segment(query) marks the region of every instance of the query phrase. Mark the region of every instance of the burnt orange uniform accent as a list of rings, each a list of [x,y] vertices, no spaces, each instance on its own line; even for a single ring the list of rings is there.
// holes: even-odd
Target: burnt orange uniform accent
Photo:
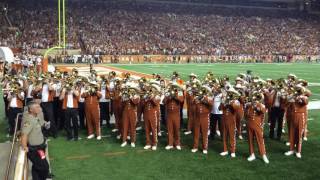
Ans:
[[[123,101],[122,104],[123,108],[122,117],[123,128],[122,133],[123,131],[122,137],[122,141],[125,142],[127,138],[128,132],[129,130],[130,134],[130,141],[133,143],[135,143],[136,139],[136,129],[137,111],[137,106],[140,101],[140,97],[136,95],[136,96],[133,97],[126,101]]]
[[[62,105],[62,109],[65,109],[63,110],[67,109],[67,104],[69,96],[68,97],[68,92],[66,92],[64,97]],[[79,98],[81,96],[77,96],[73,94],[73,108],[78,108],[78,104]]]
[[[241,122],[244,116],[244,109],[245,97],[243,96],[242,95],[239,99],[240,105],[238,109],[236,111],[236,124],[237,134],[238,136],[241,135],[241,126],[242,126]]]
[[[222,132],[223,138],[223,150],[224,152],[228,151],[227,144],[227,137],[229,137],[230,147],[230,149],[231,153],[235,153],[236,147],[236,140],[235,136],[236,124],[236,112],[240,105],[239,101],[235,100],[234,100],[227,104],[221,103],[219,109],[223,111],[222,120],[223,134]]]
[[[87,92],[84,93],[80,96],[85,99],[85,114],[87,123],[88,135],[92,135],[94,133],[94,129],[95,127],[96,135],[97,136],[101,136],[100,122],[99,105],[99,100],[101,97],[102,96],[100,92],[98,92],[94,95],[91,95]]]
[[[292,121],[290,125],[290,150],[293,151],[296,145],[296,151],[299,153],[301,153],[302,143],[303,132],[305,128],[306,116],[308,100],[308,97],[306,96],[301,96],[303,95],[296,97],[295,102],[293,106],[294,111],[293,114],[294,115]]]
[[[209,124],[210,122],[209,117],[213,104],[213,99],[212,97],[210,98],[206,96],[201,101],[197,100],[194,100],[195,110],[195,116],[196,118],[194,120],[194,140],[193,149],[198,149],[199,139],[200,131],[202,135],[202,148],[203,150],[207,150],[208,148],[208,131],[210,126]]]
[[[264,95],[264,103],[266,108],[268,112],[268,123],[272,122],[271,121],[271,112],[270,114],[272,105],[272,99],[271,92],[268,90],[263,93]]]
[[[193,130],[194,122],[196,117],[195,116],[196,108],[194,100],[195,95],[194,97],[194,95],[190,95],[188,92],[186,95],[187,110],[188,120],[187,131],[189,131]]]
[[[160,97],[158,96],[157,96],[150,99],[142,101],[144,105],[144,112],[143,110],[145,127],[146,139],[146,145],[150,145],[155,146],[157,145],[157,142],[158,122],[157,122],[159,118],[158,115],[158,109],[160,101]],[[152,143],[150,140],[150,132],[152,132]]]
[[[110,96],[111,94],[112,102],[113,111],[115,118],[115,126],[119,131],[121,135],[122,133],[122,119],[121,121],[122,117],[122,108],[121,101],[120,90],[116,89],[115,89],[111,92]]]
[[[184,96],[182,95],[178,95],[178,92],[175,97],[170,97],[166,96],[163,101],[165,105],[166,109],[167,119],[168,141],[168,145],[171,146],[175,145],[176,146],[180,146],[180,112],[181,104],[184,100]]]
[[[55,91],[53,90],[48,90],[49,93],[48,98],[48,102],[53,102],[55,94]],[[37,90],[32,90],[31,95],[32,95],[34,99],[39,99],[37,96],[37,94],[42,92],[42,88],[41,88]]]
[[[263,135],[264,115],[266,111],[266,110],[265,106],[261,103],[256,103],[255,105],[251,103],[249,103],[246,108],[246,115],[248,131],[249,152],[251,154],[255,153],[254,152],[254,137],[256,138],[260,155],[265,155],[266,153]]]

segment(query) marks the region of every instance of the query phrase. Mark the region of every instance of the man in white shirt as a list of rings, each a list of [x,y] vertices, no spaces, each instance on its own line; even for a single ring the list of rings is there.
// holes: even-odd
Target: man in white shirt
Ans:
[[[215,139],[214,138],[217,133],[218,137],[222,131],[222,125],[221,127],[222,120],[222,116],[223,112],[219,110],[219,107],[221,103],[222,99],[222,93],[220,89],[216,89],[214,93],[213,102],[212,110],[210,114],[210,123],[211,127],[210,130],[210,134],[211,138]],[[220,130],[217,130],[217,126],[218,124],[218,129]]]
[[[109,82],[103,78],[101,84],[101,88],[100,93],[101,91],[102,96],[99,100],[100,114],[100,126],[102,126],[104,120],[106,120],[106,123],[107,127],[110,127],[110,97]]]

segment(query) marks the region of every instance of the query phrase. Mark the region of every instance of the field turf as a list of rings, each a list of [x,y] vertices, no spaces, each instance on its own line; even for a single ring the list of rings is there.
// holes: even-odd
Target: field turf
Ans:
[[[256,156],[259,157],[256,161],[249,163],[246,159],[248,155],[248,144],[246,140],[237,141],[237,156],[234,160],[229,157],[220,157],[219,154],[222,150],[222,144],[220,138],[216,138],[215,140],[209,139],[209,152],[207,156],[199,152],[194,154],[190,152],[192,145],[192,135],[186,136],[181,133],[183,147],[181,152],[176,150],[169,151],[165,151],[166,139],[165,135],[159,138],[158,149],[156,152],[142,150],[146,139],[143,131],[138,131],[136,148],[134,149],[129,146],[120,149],[120,141],[115,139],[115,134],[105,127],[102,128],[104,137],[100,142],[93,140],[85,140],[86,135],[85,131],[80,132],[83,139],[77,142],[68,142],[65,138],[65,132],[60,132],[58,139],[52,139],[49,143],[49,147],[52,170],[57,180],[80,180],[133,179],[141,180],[160,179],[246,179],[258,180],[269,179],[275,180],[278,179],[307,179],[314,180],[319,179],[320,155],[320,121],[320,110],[313,110],[309,112],[309,137],[308,141],[303,143],[302,155],[302,159],[298,159],[294,157],[287,157],[282,154],[289,149],[285,146],[286,134],[281,142],[265,138],[267,153],[271,164],[265,165],[256,151]],[[111,65],[115,67],[149,74],[158,73],[167,77],[174,71],[178,71],[184,80],[192,72],[201,75],[208,71],[212,71],[217,75],[227,74],[233,79],[237,73],[245,72],[248,68],[263,78],[277,78],[286,76],[289,73],[294,73],[299,77],[303,78],[313,83],[320,83],[320,65],[316,64],[222,64],[159,65],[157,64],[153,65]],[[4,111],[1,107],[0,116],[0,142],[8,140],[5,136],[6,123],[4,119]],[[310,88],[313,92],[312,99],[316,99],[320,100],[320,94],[319,86],[314,86]],[[268,126],[266,125],[264,130],[268,131]],[[0,106],[3,107],[2,100]]]

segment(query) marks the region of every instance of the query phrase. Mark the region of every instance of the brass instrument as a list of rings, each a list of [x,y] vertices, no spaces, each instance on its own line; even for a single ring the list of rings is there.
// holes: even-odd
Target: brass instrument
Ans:
[[[171,83],[170,84],[169,83],[165,92],[165,96],[175,97],[179,90],[180,92],[182,89],[179,85]]]
[[[93,83],[89,84],[90,85],[86,86],[85,91],[89,93],[89,95],[95,95],[97,92],[98,88],[96,84],[91,84]]]
[[[206,86],[201,86],[199,89],[198,94],[197,92],[195,99],[196,97],[196,100],[200,101],[206,96],[212,96],[212,91],[210,87]]]
[[[263,94],[261,92],[255,91],[251,93],[250,93],[248,97],[247,98],[247,102],[251,103],[262,102],[264,98]]]
[[[149,99],[153,96],[161,95],[161,88],[158,84],[154,83],[152,83],[148,86],[147,87],[145,91],[144,90],[143,98],[145,99]]]
[[[225,104],[230,104],[231,101],[236,100],[240,98],[240,94],[235,90],[233,89],[225,91],[227,92],[225,98],[224,96]]]

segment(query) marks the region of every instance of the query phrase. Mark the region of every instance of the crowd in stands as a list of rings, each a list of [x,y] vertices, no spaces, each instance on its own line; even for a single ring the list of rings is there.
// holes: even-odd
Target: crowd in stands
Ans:
[[[116,2],[90,3],[79,1],[72,1],[67,4],[67,47],[71,49],[83,49],[88,54],[108,54],[115,55],[120,54],[124,55],[133,54],[153,54],[176,55],[182,54],[197,55],[231,55],[248,54],[267,55],[271,54],[318,55],[320,50],[320,22],[315,18],[308,16],[287,14],[283,12],[271,12],[267,10],[257,12],[253,9],[232,9],[203,6],[198,7],[189,5],[177,4],[135,3]],[[27,7],[13,6],[9,7],[8,15],[12,23],[18,27],[19,32],[8,32],[8,30],[0,29],[0,45],[19,47],[25,50],[37,49],[45,49],[58,44],[57,21],[57,9],[53,2],[48,5],[31,4]]]

